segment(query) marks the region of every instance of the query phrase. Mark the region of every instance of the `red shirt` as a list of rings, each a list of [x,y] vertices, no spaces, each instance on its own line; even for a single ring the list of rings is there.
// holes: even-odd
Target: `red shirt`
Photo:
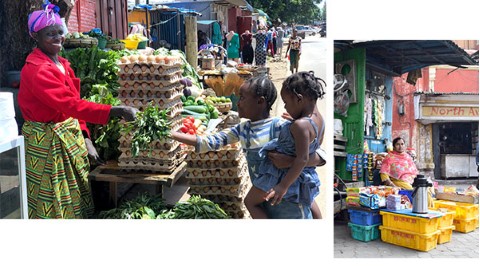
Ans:
[[[55,123],[62,122],[71,117],[78,119],[81,129],[91,136],[85,122],[97,124],[107,124],[111,107],[110,105],[100,104],[94,103],[80,98],[80,79],[76,78],[74,73],[68,61],[62,57],[58,57],[65,70],[64,75],[48,56],[43,53],[40,49],[36,48],[27,58],[24,66],[21,72],[21,81],[18,96],[18,100],[22,115],[26,121],[30,121],[46,123],[54,122]]]

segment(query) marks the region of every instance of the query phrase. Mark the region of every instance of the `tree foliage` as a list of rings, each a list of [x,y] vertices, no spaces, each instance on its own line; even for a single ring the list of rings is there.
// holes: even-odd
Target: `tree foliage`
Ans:
[[[271,20],[274,24],[278,24],[280,22],[284,22],[290,24],[294,23],[297,24],[311,24],[315,20],[321,20],[323,15],[324,18],[326,16],[322,14],[322,11],[316,4],[319,4],[325,0],[247,0],[255,9],[260,9],[267,13]]]

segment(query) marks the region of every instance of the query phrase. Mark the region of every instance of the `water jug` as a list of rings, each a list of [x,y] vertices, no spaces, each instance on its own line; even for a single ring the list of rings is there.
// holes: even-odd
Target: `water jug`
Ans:
[[[428,213],[428,187],[432,187],[432,183],[428,182],[426,178],[425,179],[423,175],[417,175],[412,185],[414,188],[412,195],[413,200],[412,201],[412,207],[413,205],[412,212],[414,213],[418,213],[423,214]]]

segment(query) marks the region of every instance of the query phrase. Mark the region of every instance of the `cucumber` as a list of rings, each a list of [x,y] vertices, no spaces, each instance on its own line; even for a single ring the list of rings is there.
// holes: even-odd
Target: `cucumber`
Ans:
[[[208,107],[201,105],[193,105],[189,106],[183,106],[184,110],[187,110],[192,111],[198,113],[205,113],[209,112]]]
[[[182,113],[182,117],[192,116],[193,117],[196,119],[198,119],[202,121],[203,122],[208,122],[209,118],[206,115],[202,114],[190,114]]]

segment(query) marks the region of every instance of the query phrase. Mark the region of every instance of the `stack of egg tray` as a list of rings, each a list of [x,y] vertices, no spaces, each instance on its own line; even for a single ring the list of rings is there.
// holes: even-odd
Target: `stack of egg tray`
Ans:
[[[203,153],[196,153],[192,151],[189,152],[186,159],[187,163],[187,173],[186,178],[188,179],[190,188],[189,193],[202,196],[216,203],[232,218],[251,218],[244,204],[244,199],[251,186],[250,178],[248,172],[248,166],[245,157],[239,144],[238,144],[224,146],[220,150]]]
[[[126,56],[121,58],[119,65],[120,69],[119,76],[119,98],[123,105],[134,107],[142,111],[151,103],[161,109],[169,109],[167,117],[173,131],[178,131],[182,125],[182,118],[181,114],[183,107],[180,97],[182,96],[183,86],[178,82],[182,78],[181,59],[171,57],[167,65],[164,60],[156,61],[154,56]],[[145,171],[149,171],[163,173],[171,173],[183,162],[186,156],[185,152],[178,142],[166,139],[152,142],[150,148],[146,150],[141,150],[137,157],[133,157],[131,151],[131,140],[132,138],[130,134],[123,134],[119,141],[120,143],[119,149],[121,153],[118,162],[119,166],[126,170]]]

